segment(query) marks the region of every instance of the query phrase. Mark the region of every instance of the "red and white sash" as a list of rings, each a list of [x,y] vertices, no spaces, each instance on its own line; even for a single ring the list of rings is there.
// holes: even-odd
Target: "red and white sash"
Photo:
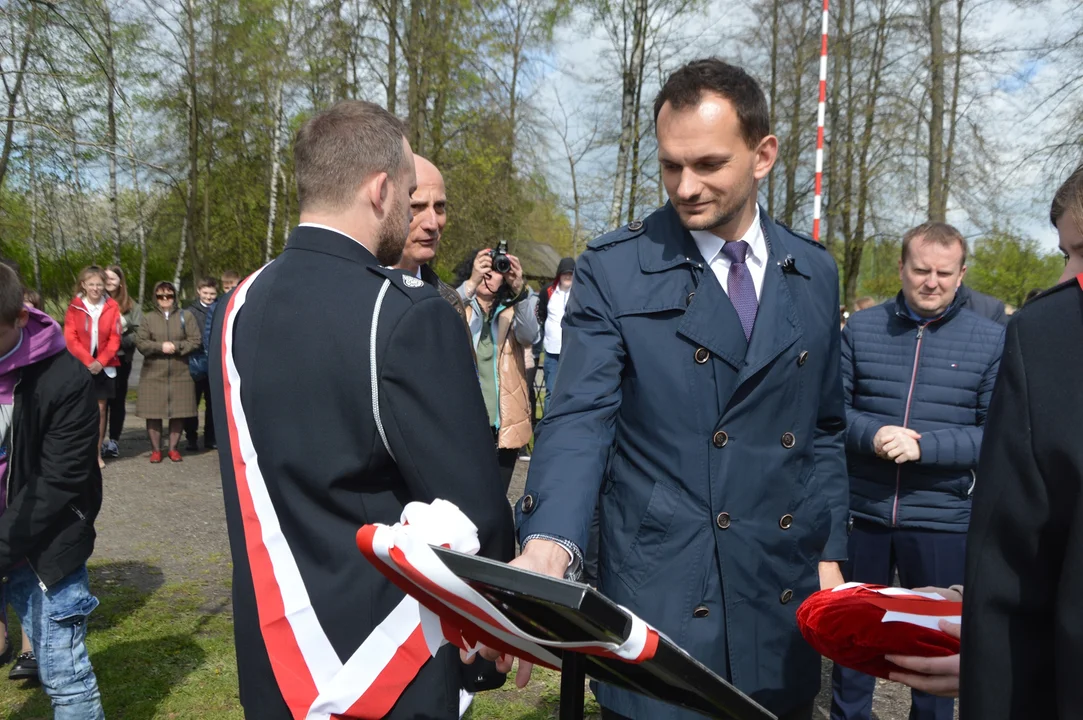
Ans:
[[[634,663],[644,662],[654,657],[659,639],[658,631],[625,609],[632,622],[631,633],[625,642],[559,642],[532,635],[516,626],[505,614],[447,568],[429,545],[447,545],[439,539],[448,536],[448,528],[475,527],[453,503],[437,500],[430,505],[410,502],[404,510],[401,523],[391,526],[375,524],[362,527],[357,534],[358,549],[390,580],[421,603],[421,623],[428,646],[434,652],[446,641],[473,653],[479,643],[556,670],[560,668],[560,659],[550,649],[562,649],[615,658]]]
[[[222,332],[222,364],[229,438],[248,558],[254,587],[260,627],[277,684],[295,720],[328,720],[332,717],[367,719],[386,715],[432,653],[421,630],[419,603],[407,596],[343,664],[316,615],[295,558],[281,529],[248,427],[241,396],[242,381],[235,362],[233,337],[235,321],[262,269],[243,281],[235,290],[226,309]],[[469,550],[451,538],[443,539],[449,546]]]

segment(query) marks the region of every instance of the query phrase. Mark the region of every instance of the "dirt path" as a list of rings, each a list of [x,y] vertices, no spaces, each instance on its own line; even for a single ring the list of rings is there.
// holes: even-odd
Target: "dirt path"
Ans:
[[[155,466],[148,462],[149,446],[141,420],[135,417],[130,408],[121,442],[121,458],[110,460],[104,473],[104,503],[97,523],[98,537],[93,563],[110,565],[94,579],[98,593],[107,593],[109,584],[120,583],[150,590],[165,584],[183,583],[202,589],[208,608],[220,609],[229,599],[230,565],[217,452],[184,452],[183,463],[164,462]],[[891,683],[881,683],[873,703],[874,720],[906,720],[910,695]],[[528,463],[520,462],[512,481],[508,499],[516,500],[523,491]],[[824,689],[818,703],[820,717],[828,718],[830,671],[828,662],[824,665]]]

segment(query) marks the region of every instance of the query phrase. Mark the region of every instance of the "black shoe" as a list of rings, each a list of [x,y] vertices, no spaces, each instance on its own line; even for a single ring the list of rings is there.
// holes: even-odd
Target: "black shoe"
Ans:
[[[198,452],[198,442],[195,440],[190,440],[187,444],[187,452]]]
[[[14,665],[9,673],[9,679],[14,680],[38,679],[38,663],[35,656],[32,652],[23,652],[18,657]]]
[[[0,654],[0,666],[5,665],[12,661],[14,654],[14,648],[12,644],[8,641],[6,649]]]
[[[205,437],[204,444],[204,449],[208,451],[217,450],[217,445],[214,439],[206,439]]]

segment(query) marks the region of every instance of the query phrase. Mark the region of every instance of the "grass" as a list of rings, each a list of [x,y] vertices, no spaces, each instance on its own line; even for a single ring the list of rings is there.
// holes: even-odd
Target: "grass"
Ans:
[[[132,720],[199,718],[241,719],[233,645],[232,622],[224,601],[208,607],[204,589],[196,585],[168,585],[141,589],[121,580],[126,570],[121,563],[91,564],[92,588],[102,603],[89,618],[87,642],[102,694],[106,717]],[[0,716],[14,720],[46,720],[53,715],[46,695],[37,687],[5,680],[0,681]],[[12,612],[9,636],[17,642],[19,628]]]
[[[559,712],[560,674],[543,668],[535,668],[530,683],[524,690],[518,690],[514,685],[514,668],[505,687],[498,690],[478,694],[464,720],[546,720],[557,719]],[[600,709],[589,690],[586,691],[585,718],[600,718]]]
[[[111,720],[243,720],[238,698],[232,622],[227,595],[220,589],[213,593],[197,582],[182,584],[163,584],[150,566],[137,563],[90,563],[92,589],[101,602],[88,621],[88,646],[102,693],[105,715]],[[559,674],[538,668],[526,690],[515,689],[512,675],[504,689],[479,694],[466,717],[470,720],[547,720],[559,716]],[[0,718],[15,720],[48,720],[53,717],[48,699],[38,686],[6,681],[6,667],[0,675]],[[10,613],[9,637],[17,644],[20,631],[14,613]],[[600,712],[588,690],[587,718],[596,718]],[[208,596],[219,598],[209,603]]]

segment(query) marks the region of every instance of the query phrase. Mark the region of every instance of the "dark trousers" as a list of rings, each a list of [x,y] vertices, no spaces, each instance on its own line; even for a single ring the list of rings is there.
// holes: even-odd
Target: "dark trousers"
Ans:
[[[810,701],[794,710],[779,716],[779,720],[812,720],[815,707],[814,701]],[[602,720],[633,720],[603,707],[601,714]]]
[[[130,360],[125,356],[117,370],[117,375],[115,381],[115,395],[107,404],[109,423],[109,438],[115,441],[120,439],[126,416],[126,399],[132,367]]]
[[[498,444],[498,428],[491,427],[493,434],[501,480],[505,495],[508,492],[519,454],[520,448],[500,448]]]
[[[204,445],[216,445],[209,382],[209,377],[195,382],[197,414],[196,416],[185,419],[185,434],[188,442],[194,445],[198,438],[198,406],[201,399],[205,400],[204,429]]]
[[[849,541],[849,561],[843,565],[845,580],[891,586],[897,569],[902,587],[913,588],[929,586],[944,587],[962,583],[964,579],[966,534],[962,532],[943,532],[923,530],[895,529],[855,519]],[[832,676],[833,696],[831,720],[869,720],[876,681],[874,677],[836,665]],[[909,718],[913,720],[952,720],[954,712],[954,699],[940,698],[914,690]]]
[[[536,358],[534,367],[526,370],[526,376],[529,398],[530,416],[532,429],[536,426],[538,421],[537,414],[537,400],[536,377],[539,369]]]

